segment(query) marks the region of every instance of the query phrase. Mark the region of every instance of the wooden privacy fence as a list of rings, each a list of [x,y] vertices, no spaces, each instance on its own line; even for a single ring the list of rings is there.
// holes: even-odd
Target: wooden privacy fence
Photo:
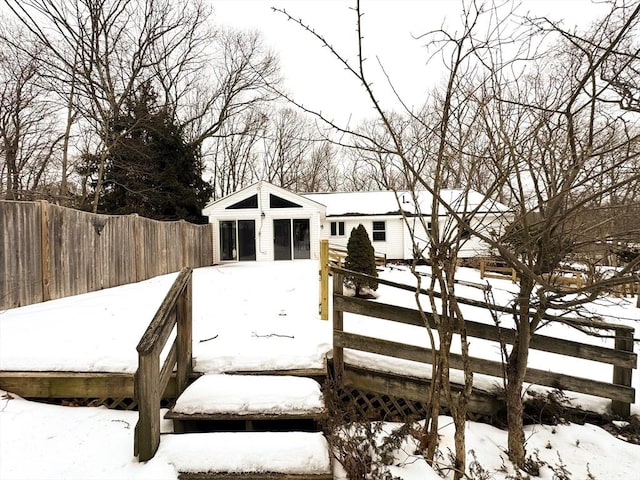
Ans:
[[[124,216],[94,214],[54,205],[44,202],[22,202],[0,201],[0,310],[88,292],[143,280],[159,275],[178,271],[184,266],[195,267],[211,265],[213,257],[212,232],[210,225],[194,225],[184,221],[166,222],[156,221],[133,214]]]
[[[633,351],[633,327],[574,319],[562,319],[566,323],[572,323],[577,326],[613,332],[615,339],[613,348],[581,343],[576,341],[535,334],[531,340],[530,349],[613,365],[612,382],[606,382],[538,369],[528,368],[525,379],[528,383],[566,390],[611,399],[613,412],[625,417],[630,415],[630,406],[635,400],[635,390],[631,387],[632,373],[637,364],[637,356]],[[403,324],[424,327],[424,321],[419,311],[407,308],[342,295],[344,274],[366,276],[335,267],[329,267],[333,277],[333,349],[334,367],[338,376],[343,377],[350,367],[345,365],[343,349],[346,348],[429,364],[437,353],[430,349],[347,332],[343,329],[343,313],[350,313],[383,319]],[[513,345],[515,336],[514,330],[477,322],[465,320],[468,337],[472,343],[474,338]],[[471,358],[472,369],[474,373],[503,378],[504,365],[500,362],[479,358]],[[461,355],[450,353],[451,369],[462,370],[463,366]],[[412,291],[416,288],[377,278],[378,283]],[[458,298],[459,303],[490,308],[485,302]],[[425,312],[430,329],[436,328],[433,316]],[[510,311],[507,307],[491,306],[497,310]]]
[[[134,455],[138,456],[140,462],[150,460],[155,454],[160,442],[160,405],[163,393],[167,387],[175,367],[176,371],[176,398],[180,395],[185,388],[192,372],[192,269],[184,268],[177,277],[137,346],[139,360],[134,382],[135,398],[138,404],[139,414],[134,436]],[[163,362],[161,356],[175,327],[176,333],[171,347]]]

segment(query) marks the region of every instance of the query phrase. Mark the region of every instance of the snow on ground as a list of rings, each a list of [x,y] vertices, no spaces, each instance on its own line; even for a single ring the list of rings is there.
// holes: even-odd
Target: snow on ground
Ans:
[[[174,467],[163,458],[155,458],[145,464],[138,463],[133,457],[134,428],[137,421],[137,412],[110,410],[104,407],[64,407],[32,402],[17,398],[0,391],[0,477],[4,480],[95,480],[99,479],[174,480],[178,477]]]
[[[330,347],[331,324],[318,319],[318,264],[313,261],[245,263],[197,269],[194,273],[194,353],[196,370],[216,373],[247,370],[320,368]],[[125,286],[0,312],[0,370],[58,370],[134,372],[138,361],[134,348],[174,278],[172,274]],[[0,391],[0,479],[177,479],[167,441],[155,459],[140,465],[133,456],[133,432],[137,413],[85,407],[70,408],[30,402]],[[562,462],[575,480],[586,478],[590,472],[598,480],[636,478],[640,467],[640,446],[625,443],[600,428],[588,425],[528,426],[526,447],[555,469]],[[468,422],[468,449],[474,451],[480,465],[492,472],[494,479],[505,479],[507,474],[500,471],[506,447],[506,432],[487,425]],[[345,329],[419,345],[429,345],[424,329],[395,325],[369,318],[345,315]],[[637,325],[640,309],[635,308],[635,299],[611,299],[589,308],[613,322]],[[408,480],[440,477],[422,461],[412,456],[411,444],[398,454],[392,473]],[[590,378],[611,379],[609,366],[598,372],[586,363],[563,358],[562,365],[569,373],[588,372]],[[414,307],[413,294],[379,287],[380,301]],[[561,325],[547,328],[543,333],[605,344],[611,340],[593,339]],[[496,303],[507,304],[514,287],[509,280],[491,280]],[[453,428],[446,417],[441,418],[443,447],[453,449]],[[386,269],[383,277],[408,284],[412,276],[404,269]],[[499,355],[496,348],[476,342],[472,346],[473,355]],[[476,321],[492,322],[479,308],[465,307],[465,316]],[[457,294],[483,300],[483,291],[460,285]],[[560,362],[543,355],[531,359],[539,369],[552,363],[555,369]],[[482,283],[476,270],[460,269],[460,279]],[[554,474],[550,467],[543,468],[540,478],[551,479]],[[415,374],[415,366],[389,363],[389,368],[406,368]],[[381,366],[378,358],[362,356],[361,360]],[[640,391],[639,375],[636,369],[633,381],[636,391]],[[285,442],[273,442],[278,451],[288,448]],[[606,402],[593,399],[593,404],[606,409]],[[640,415],[639,399],[631,410]],[[508,315],[500,319],[508,326]],[[310,462],[322,462],[312,455]]]

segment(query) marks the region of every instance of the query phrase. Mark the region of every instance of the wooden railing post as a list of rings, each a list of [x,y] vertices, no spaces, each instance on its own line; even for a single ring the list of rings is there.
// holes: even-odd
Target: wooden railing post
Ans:
[[[329,274],[328,270],[329,256],[329,245],[328,240],[320,240],[320,274],[319,307],[320,316],[322,320],[328,320],[328,298],[329,294],[328,283]]]
[[[333,274],[333,292],[334,296],[333,309],[333,351],[333,360],[335,375],[338,382],[341,382],[344,374],[344,358],[343,347],[337,346],[336,338],[339,333],[343,331],[344,326],[343,321],[343,312],[336,307],[335,295],[343,295],[343,284],[344,278],[342,274],[334,271]]]
[[[186,386],[192,371],[192,279],[190,278],[186,285],[184,290],[178,301],[177,312],[177,368],[176,379],[178,392],[182,392]]]
[[[138,356],[138,369],[135,375],[134,386],[134,395],[138,404],[139,416],[134,435],[134,455],[138,456],[141,462],[150,460],[156,454],[160,441],[160,403],[175,366],[177,387],[176,396],[180,395],[186,386],[192,369],[192,269],[185,266],[175,280],[137,346]],[[176,337],[161,367],[160,357],[175,326]]]
[[[159,356],[156,351],[139,355],[139,366],[135,378],[135,396],[138,402],[139,416],[135,431],[135,439],[134,454],[139,456],[139,461],[143,462],[152,459],[160,443],[160,420],[159,409],[161,398],[159,383],[160,370],[159,365]]]
[[[627,329],[615,329],[615,350],[619,350],[627,352],[633,352],[633,330]],[[613,384],[621,385],[631,387],[632,383],[632,375],[633,369],[620,366],[614,366],[613,371]],[[630,404],[616,400],[612,400],[611,408],[613,413],[622,417],[625,418],[630,416]]]

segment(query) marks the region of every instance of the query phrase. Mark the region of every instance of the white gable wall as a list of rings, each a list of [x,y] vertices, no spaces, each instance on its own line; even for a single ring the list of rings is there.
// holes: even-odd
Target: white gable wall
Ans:
[[[265,182],[259,182],[251,186],[210,204],[203,209],[203,215],[208,216],[210,222],[213,226],[213,251],[214,263],[221,263],[220,240],[220,223],[226,221],[253,220],[255,224],[256,261],[274,261],[274,234],[273,221],[279,219],[308,219],[310,228],[310,259],[319,259],[319,246],[321,227],[321,219],[324,215],[324,207],[305,198]],[[270,194],[272,194],[301,206],[300,207],[270,208]],[[227,208],[237,203],[256,194],[258,202],[257,208]]]

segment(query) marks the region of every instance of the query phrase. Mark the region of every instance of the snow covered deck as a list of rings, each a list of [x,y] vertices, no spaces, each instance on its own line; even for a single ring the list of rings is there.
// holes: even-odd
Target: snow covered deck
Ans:
[[[329,322],[318,320],[317,261],[290,262],[235,264],[202,268],[194,270],[193,293],[193,337],[194,371],[204,373],[274,371],[307,371],[324,372],[326,355],[331,346]],[[137,283],[0,312],[0,371],[27,372],[70,372],[132,374],[136,372],[138,360],[136,346],[177,274],[170,274]]]

